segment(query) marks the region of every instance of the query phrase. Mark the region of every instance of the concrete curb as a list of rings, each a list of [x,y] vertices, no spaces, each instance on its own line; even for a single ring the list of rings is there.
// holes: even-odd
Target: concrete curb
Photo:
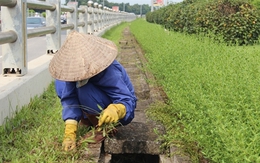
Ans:
[[[52,56],[50,55],[44,55],[42,56],[29,62],[28,65],[28,74],[22,77],[5,77],[1,76],[0,79],[1,82],[0,87],[0,101],[1,105],[0,112],[0,125],[4,124],[5,120],[8,118],[12,118],[15,114],[15,112],[20,110],[23,106],[29,104],[30,101],[33,97],[41,95],[49,85],[51,83],[52,79],[52,78],[49,73],[48,68],[49,61],[51,60]]]

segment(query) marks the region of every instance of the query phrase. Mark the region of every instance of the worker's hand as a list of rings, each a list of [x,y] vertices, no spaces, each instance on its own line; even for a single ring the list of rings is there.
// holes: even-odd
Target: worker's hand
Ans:
[[[102,124],[107,123],[112,123],[116,122],[120,119],[124,118],[124,117],[126,113],[126,107],[122,104],[111,104],[105,109],[104,109],[103,113],[102,113],[98,123],[98,126],[102,126]]]
[[[76,139],[77,123],[79,123],[75,120],[70,119],[65,121],[65,132],[64,139],[62,144],[63,148],[65,151],[72,150],[76,147]]]

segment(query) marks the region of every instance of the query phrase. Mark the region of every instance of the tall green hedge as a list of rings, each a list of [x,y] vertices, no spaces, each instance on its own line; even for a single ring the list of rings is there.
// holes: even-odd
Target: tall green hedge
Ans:
[[[205,0],[185,0],[181,3],[168,5],[168,6],[147,14],[145,19],[149,22],[160,24],[164,26],[167,29],[180,32],[184,32],[190,34],[195,34],[202,35],[210,37],[215,40],[219,41],[223,41],[230,45],[236,44],[237,45],[251,45],[257,43],[259,39],[260,29],[260,14],[259,10],[253,5],[249,2],[245,0],[227,0],[209,1],[205,2]]]

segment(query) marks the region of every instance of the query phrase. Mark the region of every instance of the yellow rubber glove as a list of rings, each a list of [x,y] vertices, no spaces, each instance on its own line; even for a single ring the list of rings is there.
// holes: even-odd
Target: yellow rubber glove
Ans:
[[[98,126],[100,126],[105,123],[109,123],[116,122],[120,119],[124,118],[124,117],[126,113],[126,107],[122,104],[111,104],[105,109],[104,109],[103,113],[102,113],[98,123]]]
[[[65,132],[64,139],[62,145],[65,151],[72,150],[76,147],[76,136],[77,126],[78,122],[75,120],[70,119],[65,121]]]

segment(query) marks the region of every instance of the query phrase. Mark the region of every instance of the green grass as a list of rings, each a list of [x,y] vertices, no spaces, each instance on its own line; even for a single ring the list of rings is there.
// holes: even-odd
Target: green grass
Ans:
[[[260,64],[259,45],[254,46],[242,47],[227,46],[215,43],[206,38],[200,38],[178,33],[165,31],[162,27],[140,19],[131,23],[130,29],[142,47],[149,62],[146,66],[147,70],[151,71],[155,76],[158,83],[162,86],[168,97],[168,105],[156,106],[150,110],[149,115],[162,122],[167,128],[167,135],[163,137],[167,140],[166,145],[172,144],[181,146],[193,156],[193,162],[198,162],[198,155],[194,150],[201,150],[202,153],[213,162],[239,163],[260,162],[260,127],[260,123],[259,119],[260,115],[260,80]]]
[[[77,147],[77,151],[63,152],[62,145],[65,125],[61,117],[61,112],[62,108],[60,104],[60,101],[56,95],[53,82],[46,91],[39,97],[34,97],[28,105],[23,107],[15,116],[14,118],[7,120],[5,125],[0,126],[0,163],[13,163],[46,162],[50,163],[59,162],[63,163],[82,162],[94,162],[90,160],[86,160],[84,153],[87,149],[87,143],[83,143]],[[102,36],[113,41],[117,44],[119,40],[122,36],[121,32],[124,27],[128,25],[127,23],[121,23],[121,24],[111,29]],[[76,136],[78,140],[87,132],[86,128],[80,127]]]
[[[120,24],[111,28],[111,29],[102,35],[102,37],[108,39],[112,41],[118,46],[119,44],[119,40],[120,40],[122,36],[122,31],[130,24],[126,22],[124,22]]]
[[[52,83],[46,91],[40,97],[36,97],[32,99],[29,105],[22,108],[20,112],[16,114],[14,118],[7,121],[6,124],[0,127],[0,137],[1,141],[0,152],[0,162],[20,163],[23,162],[61,162],[65,163],[78,162],[82,162],[84,159],[84,152],[87,148],[87,145],[83,143],[79,146],[77,151],[69,152],[64,152],[61,145],[62,143],[64,131],[64,123],[61,118],[61,107],[60,102],[55,93],[54,84]],[[79,139],[86,132],[86,128],[80,128],[77,135]]]

